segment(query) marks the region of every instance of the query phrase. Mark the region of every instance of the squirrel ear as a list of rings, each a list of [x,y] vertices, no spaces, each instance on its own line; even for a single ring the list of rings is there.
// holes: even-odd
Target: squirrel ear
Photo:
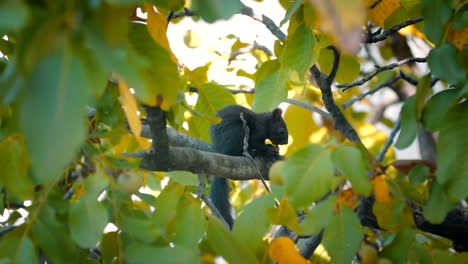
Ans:
[[[272,113],[273,118],[280,118],[282,113],[282,109],[280,108],[275,108]]]

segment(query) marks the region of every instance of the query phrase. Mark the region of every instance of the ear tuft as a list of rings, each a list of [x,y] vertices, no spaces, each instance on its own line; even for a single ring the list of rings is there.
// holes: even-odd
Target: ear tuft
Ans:
[[[275,108],[272,113],[273,118],[280,118],[282,114],[282,109],[280,108]]]

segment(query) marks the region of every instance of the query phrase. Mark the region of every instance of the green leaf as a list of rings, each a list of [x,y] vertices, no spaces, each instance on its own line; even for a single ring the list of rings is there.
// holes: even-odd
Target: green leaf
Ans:
[[[58,178],[62,169],[71,161],[79,145],[85,137],[85,131],[86,78],[83,67],[78,59],[72,54],[62,50],[55,52],[44,58],[34,69],[30,77],[29,86],[21,106],[20,123],[37,183],[43,183],[50,184]]]
[[[135,242],[124,248],[124,257],[126,261],[125,263],[156,263],[175,264],[196,263],[200,263],[200,257],[198,254],[198,248],[171,247],[157,247],[150,245]]]
[[[405,203],[397,199],[393,199],[389,202],[382,202],[376,201],[373,206],[373,212],[377,219],[379,226],[387,230],[393,230],[391,231],[399,230],[405,227],[409,226],[414,225],[412,211]]]
[[[297,0],[292,3],[287,10],[285,16],[281,22],[280,23],[279,27],[282,27],[285,23],[289,21],[293,14],[299,9],[302,4],[303,0]]]
[[[106,208],[95,199],[84,197],[83,197],[77,202],[72,202],[68,218],[68,221],[72,238],[81,248],[94,248],[101,239],[105,227],[108,222],[108,217]]]
[[[180,205],[177,211],[177,215],[178,219],[175,224],[175,235],[173,241],[176,246],[182,246],[188,248],[197,248],[198,244],[204,233],[204,223],[205,221],[204,214],[201,208],[200,201],[194,198],[191,194],[187,193],[181,198]]]
[[[416,119],[415,106],[414,107],[415,101],[415,97],[414,95],[408,98],[407,98],[403,106],[400,114],[401,116],[401,127],[399,135],[396,144],[395,142],[395,147],[399,149],[403,149],[409,146],[413,142],[417,135],[418,129],[418,124]]]
[[[348,206],[341,206],[340,213],[332,216],[327,228],[325,230],[322,242],[330,256],[331,256],[335,263],[351,263],[360,246],[363,235],[358,217],[355,214]]]
[[[120,241],[119,232],[108,232],[103,235],[102,240],[100,246],[102,259],[104,263],[112,263],[112,260],[119,255],[119,243]]]
[[[277,71],[256,82],[258,83],[256,88],[254,102],[251,108],[256,112],[262,112],[271,111],[287,98],[286,76],[281,71]]]
[[[336,74],[335,81],[339,83],[349,83],[355,80],[359,76],[361,65],[354,56],[341,55],[340,60],[339,66],[338,70]],[[325,74],[329,74],[332,68],[334,59],[334,55],[333,51],[329,49],[324,48],[320,50],[320,55],[318,61],[319,62],[321,71],[325,73]]]
[[[427,75],[421,78],[417,86],[417,89],[415,97],[415,106],[416,116],[417,120],[420,120],[422,115],[423,110],[428,97],[432,90],[431,83],[431,74],[427,74]]]
[[[247,205],[237,218],[234,225],[233,229],[233,233],[234,237],[240,241],[244,241],[246,247],[255,252],[259,247],[262,243],[264,237],[270,226],[270,220],[265,209],[274,207],[274,201],[272,195],[266,195],[256,199]]]
[[[185,4],[185,0],[150,0],[146,2],[153,4],[159,8],[162,8],[171,11],[175,11],[179,10],[183,8]]]
[[[355,147],[350,146],[340,145],[332,151],[332,156],[333,164],[347,177],[348,177],[352,184],[353,190],[360,194],[367,196],[369,196],[372,190],[372,186],[370,181],[366,174],[367,162],[362,153]]]
[[[443,185],[445,191],[451,199],[460,200],[465,199],[468,195],[468,171],[468,162],[463,162],[468,160],[468,141],[466,137],[468,133],[468,102],[466,101],[453,106],[445,116],[441,126],[437,144],[437,163],[436,178],[437,182]]]
[[[453,20],[452,21],[452,25],[455,29],[459,30],[463,30],[463,29],[468,27],[468,12],[466,12],[466,8],[461,8],[455,15]]]
[[[424,33],[432,42],[437,44],[441,41],[443,36],[445,32],[445,25],[452,13],[452,11],[449,5],[449,1],[431,0],[422,0],[422,8],[424,19]]]
[[[325,200],[313,207],[311,211],[307,213],[306,217],[304,219],[300,224],[301,230],[300,235],[311,235],[319,233],[322,229],[327,227],[330,221],[330,220],[334,213],[334,209],[336,200],[336,196],[330,196]]]
[[[147,243],[151,243],[157,240],[162,234],[162,228],[158,224],[154,223],[151,218],[145,215],[130,215],[123,213],[121,213],[120,225],[120,229],[126,234],[130,234],[134,239]]]
[[[409,178],[411,183],[415,185],[420,184],[421,184],[428,179],[430,170],[430,168],[426,166],[422,165],[416,165],[416,166],[412,168],[408,175],[408,179]]]
[[[335,178],[332,164],[329,152],[319,145],[309,145],[296,152],[289,158],[281,169],[281,175],[284,175],[287,194],[290,202],[297,208],[309,206],[311,203],[321,198],[329,191],[333,188],[338,178]]]
[[[6,0],[1,2],[0,3],[0,33],[6,33],[9,31],[17,31],[27,23],[28,18],[28,14],[27,9],[24,5],[22,1],[10,0]],[[5,34],[0,34],[3,35]]]
[[[0,185],[4,186],[8,192],[12,194],[19,199],[24,200],[33,199],[35,194],[34,185],[28,174],[29,165],[24,144],[24,141],[22,137],[13,135],[0,142],[0,166],[2,169],[2,173],[0,173]]]
[[[6,262],[9,263],[22,264],[37,263],[37,255],[33,244],[30,238],[26,236],[19,237],[12,233],[10,233],[2,238],[0,245],[0,254],[1,258],[6,259],[10,259],[8,260],[12,262]]]
[[[190,172],[186,171],[172,171],[167,173],[173,180],[180,184],[191,186],[198,186],[198,176]]]
[[[55,215],[55,211],[46,205],[46,207],[43,207],[40,212],[39,217],[32,225],[32,232],[36,241],[46,257],[48,259],[55,263],[77,263],[77,249],[67,231],[65,224],[59,222]]]
[[[393,261],[393,263],[408,263],[407,258],[408,260],[408,254],[412,246],[415,242],[415,234],[414,230],[408,227],[398,233],[392,243],[384,248],[381,254],[387,258]]]
[[[317,41],[315,36],[310,29],[305,24],[301,24],[295,31],[291,38],[288,42],[283,52],[281,59],[281,69],[287,77],[287,81],[296,84],[304,84],[305,80],[305,74],[317,60],[319,55],[317,48]]]
[[[455,105],[458,97],[459,91],[458,89],[449,89],[440,92],[431,97],[427,103],[424,108],[422,119],[425,128],[430,129],[428,130],[435,131],[439,129],[444,120],[444,115],[448,112],[452,105]]]
[[[205,21],[211,23],[217,20],[230,18],[233,15],[241,12],[241,7],[240,0],[226,0],[222,1],[214,0],[192,0],[192,9],[198,13]]]
[[[435,181],[433,181],[431,187],[430,198],[423,210],[424,214],[424,218],[430,222],[435,224],[440,223],[444,220],[448,212],[456,206],[456,203],[450,202],[447,198],[447,196],[443,189],[441,185]]]
[[[166,111],[175,103],[180,86],[178,69],[176,63],[172,60],[170,52],[155,42],[149,33],[145,24],[137,23],[131,23],[129,29],[129,38],[131,46],[137,54],[145,58],[147,63],[134,65],[138,68],[146,83],[144,86],[138,86],[134,87],[136,97],[145,103],[154,106],[158,103],[157,95],[162,95],[162,103],[161,108]]]
[[[459,85],[463,84],[466,79],[466,73],[464,69],[457,61],[457,51],[456,47],[452,44],[448,43],[444,43],[442,46],[434,48],[431,50],[427,58],[427,61],[433,75],[434,75],[445,81],[450,84]]]
[[[246,246],[245,241],[237,239],[233,234],[233,233],[226,229],[226,227],[217,219],[213,217],[209,217],[206,225],[207,235],[208,242],[213,249],[220,255],[224,257],[229,263],[236,264],[253,264],[258,262],[254,254],[251,249]]]
[[[155,210],[152,215],[152,220],[151,222],[158,226],[159,225],[164,225],[173,219],[176,215],[176,210],[178,202],[183,193],[183,186],[169,182],[169,183],[162,191],[157,198],[155,205]]]

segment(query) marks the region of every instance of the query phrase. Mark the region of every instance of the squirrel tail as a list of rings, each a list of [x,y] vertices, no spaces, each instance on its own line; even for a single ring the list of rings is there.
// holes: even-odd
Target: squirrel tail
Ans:
[[[214,177],[213,181],[211,185],[210,198],[212,202],[229,225],[231,229],[233,224],[233,219],[231,215],[231,205],[229,199],[229,189],[227,179],[222,177]]]

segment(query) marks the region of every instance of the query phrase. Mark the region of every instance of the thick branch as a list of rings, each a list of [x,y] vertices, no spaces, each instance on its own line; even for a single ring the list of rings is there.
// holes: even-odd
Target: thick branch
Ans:
[[[178,170],[189,171],[193,173],[199,173],[202,171],[210,175],[214,175],[227,178],[233,180],[244,180],[259,179],[258,168],[265,179],[268,179],[268,172],[270,166],[277,160],[264,160],[259,158],[254,159],[254,162],[247,157],[235,156],[231,156],[181,147],[169,147],[169,151],[165,153],[171,161],[171,166],[166,170],[161,170],[155,161],[156,157],[154,153],[149,152],[144,154],[144,157],[140,164],[140,168],[152,171],[171,171]]]

